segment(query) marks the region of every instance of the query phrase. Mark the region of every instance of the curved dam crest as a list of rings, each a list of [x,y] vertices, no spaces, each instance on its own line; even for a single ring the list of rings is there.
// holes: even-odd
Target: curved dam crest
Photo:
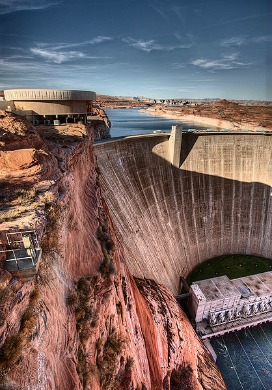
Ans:
[[[95,145],[95,152],[101,173],[100,182],[119,237],[123,244],[127,261],[133,276],[151,278],[168,287],[172,292],[177,293],[180,274],[186,278],[194,267],[207,259],[225,254],[236,253],[252,254],[272,258],[271,238],[272,230],[272,198],[271,194],[272,176],[272,137],[256,134],[198,134],[182,133],[179,168],[174,166],[169,162],[169,135],[164,134],[132,137]]]

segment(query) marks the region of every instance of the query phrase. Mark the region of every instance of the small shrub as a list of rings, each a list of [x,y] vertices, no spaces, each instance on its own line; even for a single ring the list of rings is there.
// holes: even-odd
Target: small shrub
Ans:
[[[117,314],[120,314],[122,316],[123,313],[122,306],[121,302],[119,302],[116,304],[116,308]]]
[[[17,199],[20,204],[28,205],[32,203],[33,200],[36,196],[36,190],[35,188],[32,188],[28,189],[22,190],[17,194],[19,195]]]
[[[136,390],[147,390],[147,388],[144,383],[140,383],[142,384],[138,384],[136,388]]]
[[[18,360],[21,355],[22,350],[21,345],[21,339],[20,334],[18,334],[11,336],[7,337],[7,338],[4,344],[0,350],[0,358],[2,362],[6,362],[5,361],[9,362],[14,363]]]
[[[77,284],[77,289],[78,287],[79,292],[85,295],[88,295],[90,291],[90,279],[88,278],[82,278],[84,277],[80,278]]]
[[[91,320],[93,317],[93,312],[92,308],[86,305],[84,307],[85,314],[84,317],[85,320]]]
[[[97,359],[97,366],[99,370],[101,388],[110,389],[112,390],[117,388],[115,380],[115,376],[122,357],[119,357],[121,353],[124,348],[127,341],[123,335],[119,334],[114,331],[108,337],[104,345],[103,351],[103,355],[101,355],[102,347],[99,342],[98,354]]]
[[[127,284],[125,278],[126,277],[122,277],[122,290],[124,298],[125,304],[129,303],[128,302],[127,286]]]
[[[74,311],[78,306],[78,294],[74,291],[69,291],[67,297],[66,296],[66,301],[67,305],[73,309]]]
[[[87,341],[90,335],[90,328],[88,324],[86,322],[84,327],[83,325],[83,323],[79,332],[79,337],[81,342]]]
[[[100,272],[102,276],[106,278],[115,273],[115,269],[113,263],[105,258],[104,258],[99,268],[99,272]]]
[[[97,319],[93,320],[92,320],[90,324],[91,327],[94,328],[96,327],[98,323]]]
[[[1,367],[7,368],[13,365],[18,363],[22,356],[22,353],[29,349],[29,341],[38,336],[39,332],[39,318],[43,308],[42,300],[40,298],[39,291],[34,290],[30,297],[29,305],[27,307],[22,317],[19,332],[15,335],[10,336],[9,335],[0,349],[1,364],[0,362]]]
[[[102,338],[99,338],[96,342],[96,348],[99,352],[100,351],[103,345],[103,341]]]
[[[110,348],[118,354],[120,354],[126,342],[126,341],[125,337],[120,334],[118,334],[115,332],[110,335],[109,335],[105,344],[106,349],[107,348]]]
[[[134,363],[134,359],[132,357],[128,357],[127,360],[125,367],[126,370],[130,370],[132,367]]]
[[[32,302],[39,300],[37,299],[41,298],[41,296],[40,292],[38,288],[36,288],[31,292],[30,296],[30,300],[34,301]]]
[[[171,373],[170,379],[171,389],[175,390],[179,390],[182,385],[184,389],[190,387],[191,379],[193,370],[192,369],[190,365],[186,365],[188,366],[181,366],[176,369],[174,369]]]
[[[101,243],[105,242],[110,239],[109,235],[108,234],[103,228],[102,226],[99,226],[96,233],[97,238]]]
[[[46,208],[47,208],[52,205],[56,198],[53,192],[51,191],[46,191],[46,192],[40,195],[39,198],[40,202],[42,202]]]
[[[115,245],[112,239],[108,239],[106,243],[106,247],[107,251],[113,251],[115,247]]]

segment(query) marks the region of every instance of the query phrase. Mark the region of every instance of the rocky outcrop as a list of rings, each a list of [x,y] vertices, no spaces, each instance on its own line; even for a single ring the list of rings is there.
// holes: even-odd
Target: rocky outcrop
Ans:
[[[222,100],[218,102],[210,104],[199,104],[187,105],[179,107],[166,107],[161,105],[157,105],[144,111],[154,116],[160,116],[186,122],[192,123],[192,126],[201,124],[210,127],[214,127],[220,129],[225,129],[237,131],[250,130],[248,131],[272,130],[272,106],[261,103],[252,105],[244,105],[225,100]]]
[[[97,106],[94,106],[92,112],[93,116],[88,117],[88,119],[89,123],[93,125],[95,127],[94,136],[94,141],[98,140],[111,138],[110,132],[111,124],[111,123],[105,111],[101,108]],[[102,121],[103,123],[100,122]]]
[[[196,335],[186,317],[170,292],[165,287],[150,280],[133,279],[127,268],[126,259],[113,227],[109,210],[101,194],[100,177],[92,150],[93,132],[90,127],[84,128],[69,127],[61,132],[55,129],[41,128],[37,131],[22,119],[23,131],[15,129],[17,119],[13,116],[7,116],[12,122],[12,131],[5,125],[6,115],[1,130],[9,141],[9,151],[19,151],[18,136],[24,146],[27,142],[35,150],[27,153],[25,159],[17,165],[4,163],[6,170],[11,169],[10,179],[22,183],[31,179],[32,186],[43,188],[40,183],[53,193],[52,198],[45,203],[38,190],[33,196],[33,203],[29,203],[27,212],[32,214],[32,220],[24,219],[25,215],[15,216],[1,225],[1,229],[7,223],[25,227],[31,222],[38,231],[43,251],[41,262],[35,279],[24,283],[2,270],[0,276],[1,311],[0,366],[0,387],[5,389],[85,389],[96,390],[121,389],[125,390],[198,389],[225,389],[220,373]],[[45,159],[33,159],[38,152],[47,154]],[[2,152],[6,152],[7,145],[4,141]],[[40,164],[34,172],[28,170]],[[18,198],[11,201],[18,206]],[[32,157],[32,167],[28,166]],[[6,200],[6,208],[11,206]]]

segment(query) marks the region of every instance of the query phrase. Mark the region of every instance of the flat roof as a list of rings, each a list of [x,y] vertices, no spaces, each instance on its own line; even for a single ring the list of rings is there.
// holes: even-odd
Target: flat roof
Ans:
[[[250,290],[252,294],[250,295],[260,296],[267,295],[271,293],[272,293],[272,272],[268,272],[262,273],[245,277],[234,279],[232,281],[233,284],[239,288],[240,287],[245,287]]]
[[[194,282],[193,281],[193,285],[197,285],[205,297],[207,301],[212,301],[229,297],[240,296],[247,298],[251,296],[255,296],[259,297],[264,295],[268,295],[272,293],[272,271],[262,273],[248,276],[234,279],[230,280],[226,275]]]
[[[34,101],[39,101],[46,100],[44,101],[59,100],[96,100],[96,93],[92,91],[70,90],[41,89],[11,89],[9,90],[4,90],[4,94],[5,100]]]
[[[242,296],[238,289],[227,276],[219,276],[221,277],[212,278],[200,281],[194,282],[193,283],[193,284],[197,284],[207,300],[209,301],[221,299],[228,297]]]

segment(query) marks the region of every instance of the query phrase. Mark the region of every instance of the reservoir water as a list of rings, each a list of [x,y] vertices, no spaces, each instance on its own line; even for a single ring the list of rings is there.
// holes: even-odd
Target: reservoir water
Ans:
[[[244,330],[223,335],[211,340],[211,343],[217,355],[217,364],[221,372],[227,386],[228,390],[268,390],[272,389],[272,328],[271,323],[265,323],[252,328],[248,328]]]
[[[217,355],[217,364],[222,374],[228,389],[229,390],[268,390],[272,389],[272,323],[266,323],[253,328],[249,328],[238,332],[229,333],[211,340],[211,343]],[[112,124],[111,133],[111,137],[118,137],[131,135],[153,133],[154,130],[171,131],[171,126],[179,123],[178,121],[149,115],[137,109],[108,109],[106,112]],[[202,127],[187,123],[182,123],[184,130],[189,128],[206,129],[206,127]]]
[[[207,128],[207,126],[197,126],[192,123],[187,123],[181,122],[175,119],[171,119],[153,116],[145,113],[143,109],[134,108],[132,109],[107,109],[105,110],[111,122],[111,128],[110,132],[112,137],[117,137],[140,134],[145,134],[152,133],[157,130],[166,131],[171,131],[171,125],[182,124],[184,130],[187,130],[189,128],[202,129],[202,130]],[[208,127],[212,128],[211,126]]]

